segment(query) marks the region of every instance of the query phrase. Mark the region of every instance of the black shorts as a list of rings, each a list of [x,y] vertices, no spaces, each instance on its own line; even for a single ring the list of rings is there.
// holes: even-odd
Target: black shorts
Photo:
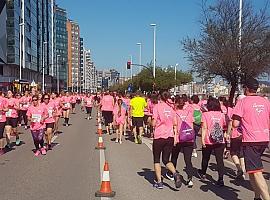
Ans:
[[[7,117],[6,120],[6,124],[7,126],[11,126],[12,128],[16,128],[17,127],[18,119],[19,118],[15,118]]]
[[[268,142],[262,142],[258,143],[243,143],[243,152],[245,161],[245,165],[247,173],[251,173],[250,174],[263,171],[263,165],[261,157],[263,154],[268,145]]]
[[[75,108],[76,103],[71,103],[72,108]]]
[[[76,102],[78,104],[82,103],[81,102],[81,100],[77,99]]]
[[[105,123],[105,126],[108,126],[108,124],[113,122],[113,111],[102,111],[102,115],[104,119]]]
[[[144,123],[145,125],[148,124],[148,118],[152,116],[149,115],[146,115],[142,118],[144,119]]]
[[[239,138],[231,138],[230,149],[230,153],[232,156],[236,155],[240,158],[243,158],[243,150],[242,141],[242,137],[237,137]]]
[[[165,139],[162,138],[158,139],[154,139],[153,142],[153,155],[154,163],[160,163],[160,158],[162,152],[162,161],[164,165],[168,164],[170,160],[170,155],[171,155],[174,144],[174,138],[172,137]]]
[[[0,139],[4,138],[3,137],[5,127],[6,123],[7,122],[0,122]]]
[[[135,127],[139,127],[137,128],[142,127],[143,127],[144,119],[144,117],[132,117],[132,126]]]
[[[46,123],[46,129],[51,128],[53,129],[55,124],[56,123]]]
[[[92,112],[92,107],[86,107],[86,112],[87,114],[91,114]]]

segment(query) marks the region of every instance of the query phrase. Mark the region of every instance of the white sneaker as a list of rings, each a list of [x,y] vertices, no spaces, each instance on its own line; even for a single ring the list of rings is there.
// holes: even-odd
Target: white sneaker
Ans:
[[[192,157],[197,158],[198,156],[197,152],[193,152],[192,155]]]
[[[188,182],[188,186],[189,188],[193,187],[194,184],[193,184],[192,180],[189,180]]]
[[[117,138],[115,141],[115,143],[118,143],[119,142]]]
[[[122,140],[120,140],[119,143],[122,144]]]

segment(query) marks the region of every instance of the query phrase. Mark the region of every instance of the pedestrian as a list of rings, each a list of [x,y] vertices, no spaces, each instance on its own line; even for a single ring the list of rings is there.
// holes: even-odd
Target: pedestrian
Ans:
[[[16,146],[20,145],[20,140],[19,135],[17,131],[18,116],[19,104],[19,99],[13,98],[13,94],[12,91],[9,90],[7,93],[7,98],[8,110],[6,113],[6,123],[5,127],[6,135],[6,140],[7,142],[6,147],[7,149],[11,149],[10,138],[11,140],[11,134],[13,133],[16,137]]]
[[[144,110],[147,106],[147,102],[146,102],[145,98],[142,97],[141,91],[137,91],[135,97],[130,100],[130,116],[132,117],[133,135],[134,133],[135,143],[137,144],[141,144],[142,142],[143,127],[144,119]],[[139,133],[137,133],[137,130],[139,130]]]
[[[257,80],[253,78],[248,78],[245,83],[244,90],[246,97],[238,101],[235,107],[232,118],[233,120],[233,127],[235,128],[242,127],[242,141],[244,158],[246,171],[249,175],[250,182],[252,186],[255,196],[254,200],[270,200],[269,190],[267,184],[263,175],[263,166],[261,157],[267,147],[269,142],[270,108],[270,102],[264,98],[257,95],[257,91],[259,87],[259,84]]]
[[[46,148],[48,149],[46,150],[52,150],[52,142],[53,132],[55,124],[55,117],[57,113],[56,114],[57,109],[56,108],[55,101],[53,101],[50,99],[50,95],[45,93],[43,96],[42,102],[43,102],[42,104],[45,108],[47,112],[46,114],[48,117],[44,120],[46,126],[45,129],[45,137],[47,144]]]
[[[4,154],[4,133],[6,122],[6,113],[8,110],[8,105],[7,100],[1,95],[3,94],[1,90],[0,92],[0,155]]]
[[[62,113],[61,101],[61,97],[60,99],[58,93],[54,93],[54,91],[51,95],[51,101],[54,102],[56,108],[56,112],[54,116],[55,122],[54,128],[53,132],[56,134],[57,134],[59,130],[58,131],[59,125],[59,120]]]
[[[69,126],[69,118],[71,107],[71,97],[69,93],[70,92],[66,92],[64,96],[63,96],[61,100],[62,100],[62,108],[64,120],[64,126]]]
[[[223,175],[224,177],[224,164],[223,155],[225,146],[224,133],[224,127],[226,123],[225,120],[225,115],[222,113],[220,103],[218,99],[211,97],[207,102],[207,112],[203,112],[202,117],[202,154],[201,169],[198,170],[198,174],[202,181],[206,181],[206,173],[211,155],[213,151],[215,152],[216,162],[217,162],[218,178],[216,185],[221,187],[224,186]]]
[[[44,147],[44,138],[43,140],[44,135],[44,131],[46,127],[45,122],[45,121],[48,116],[48,112],[44,106],[45,105],[40,104],[39,101],[39,96],[35,95],[32,98],[32,104],[29,108],[27,112],[28,120],[30,123],[30,128],[33,140],[35,146],[35,150],[34,152],[35,156],[39,156],[40,154],[45,155],[46,155],[46,150]]]
[[[170,156],[172,152],[173,146],[176,145],[177,139],[176,141],[177,134],[176,125],[177,127],[176,115],[174,110],[167,102],[171,95],[167,92],[163,92],[161,95],[161,102],[157,104],[154,108],[153,113],[153,121],[152,123],[155,128],[154,132],[153,149],[154,171],[155,169],[156,180],[154,186],[159,189],[163,189],[163,184],[161,176],[161,171],[160,158],[162,154],[162,162],[173,175],[175,183],[176,188],[180,188],[182,184],[180,174],[176,172],[175,168],[172,162],[170,162]]]
[[[115,105],[113,113],[114,115],[114,126],[116,130],[116,143],[122,144],[123,126],[124,128],[126,113],[126,109],[123,105],[123,101],[120,97],[117,101],[117,103]]]
[[[102,115],[104,119],[106,128],[107,134],[111,134],[112,128],[113,118],[114,100],[113,96],[107,91],[104,95],[101,100],[101,107]]]
[[[71,111],[72,114],[75,114],[76,98],[76,97],[75,93],[72,93],[71,98],[71,102],[70,100],[72,110]]]
[[[84,107],[86,108],[86,112],[87,116],[86,119],[88,120],[92,119],[92,109],[94,101],[93,98],[89,92],[86,97],[84,99]]]
[[[172,150],[171,161],[176,169],[178,157],[181,150],[183,151],[186,168],[186,170],[188,178],[187,183],[188,187],[193,187],[192,176],[193,178],[193,167],[191,159],[192,159],[192,155],[195,137],[195,134],[193,124],[194,123],[193,110],[189,108],[184,109],[186,104],[184,98],[180,96],[175,103],[176,105],[177,130],[177,138],[176,136],[177,143],[173,148]],[[171,173],[166,173],[167,177],[171,180],[175,180],[173,178],[173,174]]]
[[[31,104],[31,98],[28,91],[25,91],[25,92],[24,96],[21,97],[19,102],[20,106],[19,114],[18,119],[18,125],[21,126],[22,118],[24,121],[24,127],[26,131],[28,128],[28,119],[26,114],[28,109]]]

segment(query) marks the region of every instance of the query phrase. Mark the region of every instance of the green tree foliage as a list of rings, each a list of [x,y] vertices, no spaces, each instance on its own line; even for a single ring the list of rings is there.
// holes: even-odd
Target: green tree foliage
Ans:
[[[147,68],[143,68],[141,72],[138,75],[134,76],[132,80],[127,81],[122,84],[115,85],[110,88],[110,90],[117,91],[123,91],[127,90],[128,86],[130,83],[133,85],[133,89],[134,91],[139,89],[143,91],[147,91],[160,90],[167,90],[174,87],[175,84],[178,86],[185,83],[192,81],[192,75],[189,73],[185,73],[181,71],[177,71],[177,79],[175,83],[175,76],[174,68],[172,67],[168,67],[165,69],[160,67],[156,67],[156,76],[155,81],[152,74],[152,68],[149,64]]]
[[[238,80],[243,81],[249,77],[256,77],[269,70],[270,62],[270,44],[269,40],[270,26],[270,20],[267,11],[267,7],[263,10],[255,14],[249,0],[244,1],[242,24],[242,33],[241,46],[239,40],[239,1],[233,0],[217,0],[216,4],[212,6],[207,7],[204,0],[203,2],[202,11],[203,15],[200,22],[201,32],[200,36],[196,39],[188,38],[183,41],[183,48],[186,52],[191,63],[193,71],[197,73],[204,80],[212,77],[219,76],[227,80],[230,85],[231,83],[230,101],[232,101],[238,84]]]

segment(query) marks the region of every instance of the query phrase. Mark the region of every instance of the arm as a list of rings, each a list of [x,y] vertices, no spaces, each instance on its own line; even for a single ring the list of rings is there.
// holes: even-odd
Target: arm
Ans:
[[[205,142],[205,137],[207,133],[207,126],[205,122],[202,122],[202,139],[201,137],[202,143],[202,147],[205,148],[206,147]]]

